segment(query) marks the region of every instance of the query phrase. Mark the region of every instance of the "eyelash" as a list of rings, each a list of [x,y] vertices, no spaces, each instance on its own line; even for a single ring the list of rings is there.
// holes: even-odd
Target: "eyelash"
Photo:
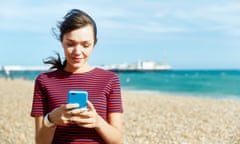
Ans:
[[[76,44],[67,43],[66,46],[71,47],[75,45]],[[91,47],[90,46],[90,44],[87,44],[82,46],[85,48]]]
[[[74,44],[66,44],[66,46],[70,47],[74,46]]]

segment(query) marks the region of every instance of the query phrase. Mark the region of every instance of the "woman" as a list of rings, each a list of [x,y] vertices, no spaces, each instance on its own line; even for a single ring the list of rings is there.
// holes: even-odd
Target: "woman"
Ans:
[[[35,81],[33,101],[31,116],[35,117],[36,137],[36,143],[42,144],[59,143],[121,143],[122,119],[122,106],[120,84],[118,76],[112,72],[98,68],[94,68],[88,64],[88,60],[93,49],[97,41],[97,29],[94,20],[87,14],[81,10],[73,9],[65,15],[64,19],[58,26],[60,32],[59,36],[65,55],[65,59],[62,64],[59,54],[57,59],[53,58],[45,62],[45,63],[54,65],[50,68],[57,69],[52,71],[40,74]],[[71,90],[84,90],[88,92],[88,109],[78,109],[79,104],[67,104],[68,99],[66,94]]]

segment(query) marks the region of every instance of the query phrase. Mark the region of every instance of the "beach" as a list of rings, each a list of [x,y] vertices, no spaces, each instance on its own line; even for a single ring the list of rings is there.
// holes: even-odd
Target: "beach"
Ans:
[[[240,101],[210,99],[204,98],[188,97],[155,93],[150,93],[127,91],[122,91],[124,111],[123,120],[123,143],[126,144],[202,144],[240,144]],[[32,100],[33,83],[32,81],[0,79],[0,110],[0,140],[1,144],[14,144],[18,143],[29,144],[34,143],[34,119],[30,115]]]

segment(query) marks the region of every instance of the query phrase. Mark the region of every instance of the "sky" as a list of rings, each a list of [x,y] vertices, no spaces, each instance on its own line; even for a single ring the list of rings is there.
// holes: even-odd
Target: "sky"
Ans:
[[[89,63],[93,65],[128,63],[134,63],[140,60],[147,61],[154,61],[169,64],[174,69],[240,69],[240,0],[198,0],[200,1],[191,0],[126,0],[117,1],[111,0],[100,0],[96,1],[72,0],[65,1],[53,0],[9,0],[1,2],[0,9],[0,65],[43,66],[42,60],[50,56],[54,56],[54,51],[58,52],[64,57],[63,50],[60,43],[53,34],[53,30],[56,26],[57,22],[62,20],[62,17],[71,9],[75,8],[83,10],[93,17],[97,24],[98,32],[98,42],[90,58]]]

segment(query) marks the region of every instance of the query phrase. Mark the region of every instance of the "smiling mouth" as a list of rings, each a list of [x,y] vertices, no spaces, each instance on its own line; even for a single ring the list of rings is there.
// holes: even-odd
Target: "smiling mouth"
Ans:
[[[76,63],[82,62],[80,61],[83,59],[80,58],[72,58],[72,61]]]

